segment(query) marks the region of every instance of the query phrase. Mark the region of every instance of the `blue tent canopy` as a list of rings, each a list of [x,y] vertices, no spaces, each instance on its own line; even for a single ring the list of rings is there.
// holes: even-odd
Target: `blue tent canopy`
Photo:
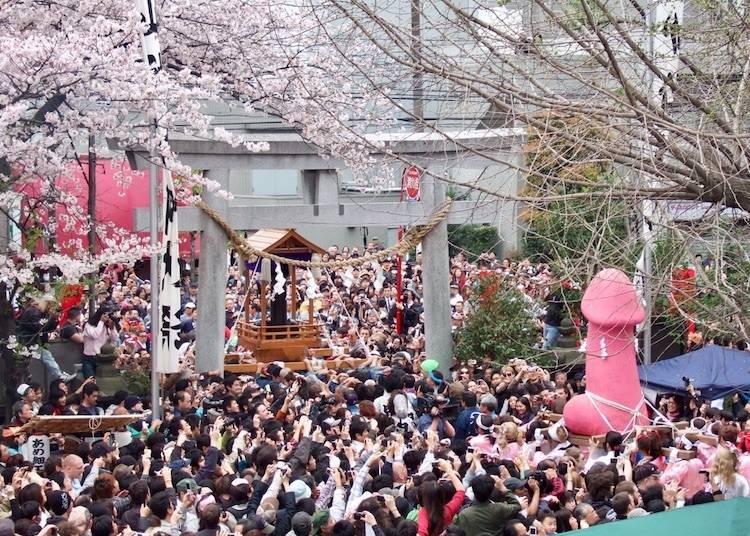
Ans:
[[[638,367],[639,378],[643,386],[659,392],[687,393],[683,377],[691,378],[696,389],[700,390],[703,397],[713,401],[736,391],[750,391],[750,352],[737,350],[714,345],[709,345],[687,354],[648,365],[642,365]]]

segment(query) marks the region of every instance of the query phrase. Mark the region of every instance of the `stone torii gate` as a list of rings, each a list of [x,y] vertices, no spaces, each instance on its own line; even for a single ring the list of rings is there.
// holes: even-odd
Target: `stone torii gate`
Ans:
[[[339,193],[337,170],[345,168],[345,163],[335,158],[324,159],[298,135],[293,133],[252,134],[252,140],[268,142],[270,151],[254,153],[224,143],[170,133],[170,145],[182,163],[198,170],[205,170],[206,177],[219,183],[223,189],[228,189],[230,170],[264,169],[296,169],[302,171],[302,198],[275,204],[258,204],[256,200],[243,206],[230,206],[229,202],[209,194],[204,195],[205,202],[236,230],[250,230],[279,227],[292,228],[302,225],[341,226],[345,227],[384,226],[391,228],[425,222],[446,197],[445,184],[426,173],[422,180],[420,201],[409,203],[390,202],[346,203]],[[440,363],[440,369],[446,374],[452,359],[452,343],[449,292],[448,224],[497,224],[501,221],[507,222],[516,234],[517,206],[495,197],[480,202],[476,200],[454,201],[449,215],[422,240],[426,354]],[[196,336],[196,368],[200,371],[224,370],[224,304],[227,269],[225,252],[227,239],[222,229],[197,207],[180,208],[180,231],[201,231],[198,303],[201,311]],[[481,155],[502,156],[502,160],[521,165],[523,129],[506,128],[462,131],[450,136],[428,133],[414,133],[380,136],[390,150],[410,163],[438,175],[460,162],[463,167],[497,165],[497,161]],[[148,153],[139,151],[128,153],[131,168],[141,170],[148,169]],[[134,216],[135,231],[148,229],[149,209],[136,209]],[[509,170],[504,192],[512,195],[517,193],[521,176],[514,170]],[[514,246],[517,239],[505,236]]]

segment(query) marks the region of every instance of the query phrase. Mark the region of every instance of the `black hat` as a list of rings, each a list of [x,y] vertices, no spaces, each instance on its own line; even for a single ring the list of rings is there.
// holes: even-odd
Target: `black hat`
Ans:
[[[59,490],[48,492],[47,499],[47,508],[55,514],[55,515],[60,516],[64,515],[70,508],[72,504],[72,500],[70,496],[67,492]]]
[[[636,466],[633,471],[633,480],[636,484],[645,479],[651,476],[660,474],[658,467],[651,463],[647,463],[640,465]]]
[[[91,446],[90,456],[93,460],[104,456],[114,451],[115,448],[103,441],[98,441]]]
[[[137,463],[136,459],[133,456],[129,455],[124,455],[118,460],[116,465],[125,465],[131,467],[135,466]]]
[[[136,396],[132,395],[128,396],[124,399],[124,405],[125,409],[129,411],[133,409],[137,404],[142,402],[140,398]]]

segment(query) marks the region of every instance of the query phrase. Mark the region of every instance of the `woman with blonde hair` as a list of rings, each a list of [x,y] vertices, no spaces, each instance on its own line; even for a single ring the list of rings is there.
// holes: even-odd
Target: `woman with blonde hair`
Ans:
[[[727,500],[739,497],[750,497],[750,486],[745,478],[737,470],[738,459],[736,453],[732,450],[720,447],[715,456],[713,465],[710,471],[710,481],[714,492],[720,491],[726,501]]]

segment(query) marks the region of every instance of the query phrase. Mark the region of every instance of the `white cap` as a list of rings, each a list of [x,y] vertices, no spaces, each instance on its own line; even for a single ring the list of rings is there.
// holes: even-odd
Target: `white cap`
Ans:
[[[25,392],[31,387],[27,384],[26,383],[19,385],[17,389],[17,392],[19,396],[23,396],[27,393]]]
[[[187,302],[184,307],[186,309],[188,308],[195,309],[196,307],[195,303],[191,302]]]

